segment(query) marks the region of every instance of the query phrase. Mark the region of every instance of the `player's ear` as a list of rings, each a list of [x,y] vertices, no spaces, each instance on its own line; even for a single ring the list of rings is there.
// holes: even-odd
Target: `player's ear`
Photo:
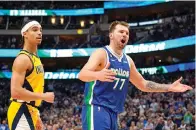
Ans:
[[[109,33],[109,37],[110,39],[113,38],[113,33]]]
[[[23,32],[23,37],[26,38],[27,36],[27,31],[25,32]]]

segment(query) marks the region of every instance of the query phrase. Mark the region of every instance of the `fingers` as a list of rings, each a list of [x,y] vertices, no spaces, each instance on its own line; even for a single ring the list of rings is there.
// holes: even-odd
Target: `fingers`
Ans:
[[[105,76],[105,80],[107,80],[109,82],[113,82],[115,80],[115,76]]]
[[[182,78],[181,76],[176,82],[181,82]]]
[[[192,90],[193,88],[187,85],[183,85],[182,90],[181,88],[180,92],[184,92],[188,90]]]
[[[105,77],[104,75],[105,81],[109,82],[113,82],[114,81],[116,77],[115,78],[116,74],[117,73],[112,72],[114,71],[108,70],[105,72]]]
[[[100,71],[98,78],[100,81],[111,82],[113,82],[115,79],[115,77],[117,74],[111,70],[108,69],[110,65],[110,62],[108,62],[106,66],[103,70]]]
[[[47,101],[50,103],[51,103],[55,102],[52,100]]]
[[[53,103],[54,101],[54,93],[53,92],[51,93],[50,102]]]
[[[105,73],[105,75],[110,76],[116,76],[116,73],[110,70],[106,70]]]
[[[188,90],[192,90],[193,88],[187,85],[182,84],[184,85],[183,86],[181,90],[181,92],[184,92]]]
[[[53,103],[54,101],[54,93],[52,92],[47,92],[46,95],[46,101],[50,103]]]
[[[182,78],[183,77],[181,77],[172,84],[176,85],[179,84],[181,82]]]
[[[187,85],[184,85],[185,88],[187,88],[187,90],[192,90],[193,88]]]
[[[51,103],[54,103],[54,95],[51,99]]]
[[[112,76],[118,75],[116,73],[111,70],[107,69],[104,69],[103,72],[107,75],[114,75]]]
[[[184,88],[182,88],[180,92],[184,92],[188,90],[187,89],[185,86]]]

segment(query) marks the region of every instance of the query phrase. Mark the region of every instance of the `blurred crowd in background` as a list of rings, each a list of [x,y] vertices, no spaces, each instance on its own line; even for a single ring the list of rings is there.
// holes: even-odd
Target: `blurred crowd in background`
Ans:
[[[79,29],[89,29],[89,34],[69,35],[43,35],[42,44],[38,47],[41,49],[65,49],[86,48],[101,47],[109,44],[108,29],[107,31],[102,29],[102,24],[108,24],[115,20],[125,21],[131,23],[155,20],[160,21],[156,24],[135,27],[131,26],[128,45],[162,41],[195,35],[195,8],[186,6],[180,6],[172,11],[159,13],[154,12],[153,14],[144,17],[143,14],[136,16],[129,15],[123,16],[118,16],[111,18],[107,14],[101,15],[95,15],[76,17],[69,16],[63,17],[51,17],[47,16],[41,17],[36,16],[32,17],[4,16],[0,16],[0,29],[10,30],[17,29],[21,30],[21,25],[26,21],[30,19],[34,19],[38,21],[42,24],[43,30],[52,29],[70,30]],[[151,80],[160,83],[172,83],[181,76],[183,77],[182,83],[190,85],[194,89],[184,93],[144,93],[137,89],[134,85],[130,84],[129,90],[125,105],[125,111],[119,115],[118,122],[119,130],[195,130],[195,72],[187,70],[187,71],[164,74],[150,75],[147,73],[144,75],[145,79]],[[46,80],[45,91],[55,91],[55,100],[54,104],[43,102],[40,110],[45,130],[82,130],[81,115],[81,110],[83,102],[84,83],[76,79],[74,80]],[[103,7],[103,2],[98,1],[90,2],[67,2],[66,3],[52,1],[44,2],[38,1],[34,4],[31,2],[25,1],[27,2],[0,2],[0,9],[70,9],[93,8]],[[1,97],[0,102],[0,130],[9,130],[8,128],[6,116],[10,95],[10,79],[5,79],[1,78],[0,83],[0,93]],[[17,49],[22,48],[21,40],[23,36],[17,35],[0,35],[0,49]],[[153,55],[148,57],[142,57],[134,59],[137,67],[164,65],[164,62],[159,62],[160,60]],[[11,71],[11,65],[7,65],[6,61],[0,63],[0,71],[9,72]],[[81,20],[84,20],[86,26],[81,26]],[[77,69],[82,68],[83,64],[78,64]],[[71,68],[65,65],[65,69],[76,69],[76,68]],[[174,59],[171,56],[167,59]],[[182,63],[187,61],[178,61]]]
[[[183,72],[178,72],[169,74],[159,75],[155,75],[151,76],[147,74],[143,76],[149,80],[155,81],[161,83],[166,83],[170,84],[176,80],[181,76],[183,77],[182,83],[189,85],[194,88],[193,90],[183,93],[146,93],[139,90],[131,84],[130,85],[128,94],[125,105],[125,112],[119,114],[119,130],[194,130],[195,128],[195,75],[194,71],[187,71]],[[41,113],[41,117],[44,125],[47,130],[82,130],[81,121],[81,112],[83,103],[83,99],[84,83],[78,80],[46,80],[45,91],[55,91],[55,100],[54,104],[51,104],[44,102],[40,108]],[[8,79],[4,79],[0,81],[0,92],[1,96],[0,105],[0,119],[2,123],[6,122],[6,114],[9,101],[10,94],[3,94],[9,92],[10,83]],[[0,129],[1,130],[1,124]]]

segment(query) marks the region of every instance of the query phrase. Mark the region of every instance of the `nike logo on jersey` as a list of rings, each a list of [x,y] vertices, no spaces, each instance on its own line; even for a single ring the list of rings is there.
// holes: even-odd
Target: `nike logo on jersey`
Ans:
[[[100,111],[100,107],[98,107],[98,111]]]

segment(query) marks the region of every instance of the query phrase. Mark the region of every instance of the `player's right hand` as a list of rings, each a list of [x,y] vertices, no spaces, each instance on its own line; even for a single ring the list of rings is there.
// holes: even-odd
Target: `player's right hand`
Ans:
[[[43,100],[47,101],[45,102],[53,103],[54,101],[54,92],[47,92],[45,93],[44,94],[44,99]]]
[[[108,69],[110,65],[110,62],[108,62],[105,68],[100,71],[98,71],[96,76],[98,80],[102,81],[103,82],[113,82],[114,81],[116,77],[115,78],[116,74],[117,73],[115,73],[111,70]]]

